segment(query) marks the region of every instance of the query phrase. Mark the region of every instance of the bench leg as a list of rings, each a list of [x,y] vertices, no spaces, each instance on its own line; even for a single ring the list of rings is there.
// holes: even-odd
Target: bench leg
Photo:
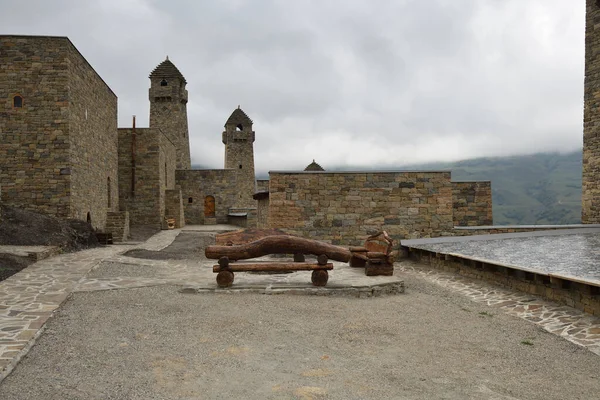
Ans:
[[[230,271],[224,270],[219,272],[218,273],[216,279],[217,283],[219,287],[224,288],[232,286],[234,279],[234,273]]]
[[[328,278],[328,271],[326,270],[314,270],[312,273],[311,280],[314,286],[324,286],[327,284]]]

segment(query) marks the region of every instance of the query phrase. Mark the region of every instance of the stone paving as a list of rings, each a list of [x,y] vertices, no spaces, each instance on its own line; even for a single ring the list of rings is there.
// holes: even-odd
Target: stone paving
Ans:
[[[129,257],[121,255],[132,248],[158,251],[172,243],[181,229],[161,231],[141,244],[130,244],[110,246],[61,255],[40,261],[0,283],[0,382],[10,372],[43,332],[44,324],[72,292],[105,290],[152,286],[166,284],[183,286],[182,291],[186,293],[196,293],[204,291],[256,291],[267,294],[286,292],[297,294],[333,295],[338,294],[366,297],[404,292],[403,280],[397,276],[387,277],[365,277],[363,270],[352,269],[347,264],[335,263],[326,288],[314,288],[310,282],[310,272],[298,272],[286,274],[264,274],[236,273],[233,287],[229,289],[219,289],[216,284],[216,275],[212,271],[215,260],[194,261],[190,260],[152,260]],[[188,227],[185,231],[209,232],[213,229]],[[229,226],[216,226],[217,231],[232,230]]]
[[[406,260],[396,265],[396,271],[416,275],[441,286],[463,294],[472,300],[498,309],[505,313],[519,317],[538,325],[547,331],[562,337],[587,349],[600,356],[600,319],[570,307],[551,302],[529,294],[510,291],[479,280],[475,280],[451,273],[437,270],[430,267],[411,261]]]

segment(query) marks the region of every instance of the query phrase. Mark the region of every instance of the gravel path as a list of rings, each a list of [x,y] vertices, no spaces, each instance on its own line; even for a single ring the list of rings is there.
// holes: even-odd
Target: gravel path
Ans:
[[[227,294],[180,294],[177,287],[168,286],[74,294],[49,324],[46,332],[12,374],[0,384],[0,399],[354,399],[595,399],[600,391],[600,357],[546,332],[523,320],[494,312],[489,308],[415,277],[406,277],[407,294],[367,299],[283,295]]]

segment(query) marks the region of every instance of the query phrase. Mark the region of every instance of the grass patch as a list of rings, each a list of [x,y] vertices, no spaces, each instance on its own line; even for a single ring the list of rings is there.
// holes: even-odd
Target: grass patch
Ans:
[[[525,339],[521,341],[522,346],[523,345],[532,346],[535,344],[530,340],[532,339]]]
[[[494,314],[490,313],[486,311],[481,311],[483,312],[479,312],[479,315],[483,317],[493,317]]]

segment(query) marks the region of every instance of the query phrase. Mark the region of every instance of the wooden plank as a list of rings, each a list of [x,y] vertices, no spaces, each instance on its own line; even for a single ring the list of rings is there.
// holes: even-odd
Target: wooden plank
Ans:
[[[284,272],[289,271],[302,271],[325,270],[333,270],[333,265],[331,262],[324,265],[320,265],[316,263],[288,262],[265,262],[261,263],[251,262],[237,262],[235,263],[229,263],[227,270],[234,272],[273,272],[280,271]],[[213,265],[213,273],[219,273],[222,269],[220,265]]]

